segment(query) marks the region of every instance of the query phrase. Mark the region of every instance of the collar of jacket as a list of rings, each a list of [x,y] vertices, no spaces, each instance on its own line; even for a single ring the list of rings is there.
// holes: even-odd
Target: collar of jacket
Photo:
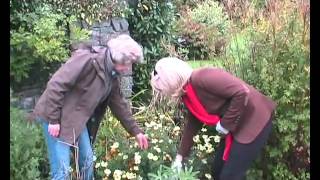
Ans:
[[[112,72],[114,68],[114,64],[113,64],[110,52],[108,48],[103,46],[92,46],[90,50],[94,55],[94,57],[98,64],[100,69],[108,75],[112,76]]]

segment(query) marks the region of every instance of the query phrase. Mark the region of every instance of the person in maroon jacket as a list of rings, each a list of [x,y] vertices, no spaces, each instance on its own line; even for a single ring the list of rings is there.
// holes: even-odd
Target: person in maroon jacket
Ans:
[[[273,113],[276,107],[276,103],[268,97],[264,95],[249,84],[220,68],[207,67],[193,70],[187,63],[176,58],[167,57],[159,60],[156,64],[151,79],[151,85],[155,92],[174,99],[180,99],[186,106],[188,110],[187,119],[178,151],[175,160],[172,165],[173,168],[181,169],[183,163],[187,158],[193,145],[193,138],[203,125],[215,125],[218,132],[222,135],[223,139],[216,150],[213,165],[213,176],[215,180],[239,180],[245,179],[246,172],[252,163],[257,157],[266,143],[270,133],[272,125]]]

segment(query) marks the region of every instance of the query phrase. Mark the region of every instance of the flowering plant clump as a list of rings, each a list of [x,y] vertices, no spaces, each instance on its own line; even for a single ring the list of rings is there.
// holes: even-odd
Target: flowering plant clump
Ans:
[[[155,110],[150,110],[150,108],[143,108],[143,112],[136,113],[135,117],[148,138],[149,144],[149,148],[146,150],[139,149],[134,137],[130,137],[130,136],[121,125],[119,121],[110,115],[103,121],[95,143],[95,154],[97,158],[95,163],[96,177],[103,180],[112,179],[148,179],[152,173],[157,173],[160,167],[170,167],[174,160],[181,137],[183,127],[181,125],[177,125],[172,118],[172,114],[168,113],[160,113]],[[187,167],[191,167],[191,170],[195,172],[198,171],[197,177],[202,177],[206,179],[210,179],[210,167],[208,167],[208,158],[213,156],[215,144],[219,141],[219,137],[210,132],[207,128],[203,127],[201,131],[194,138],[195,143],[191,154],[187,163]],[[196,175],[190,172],[189,175]]]

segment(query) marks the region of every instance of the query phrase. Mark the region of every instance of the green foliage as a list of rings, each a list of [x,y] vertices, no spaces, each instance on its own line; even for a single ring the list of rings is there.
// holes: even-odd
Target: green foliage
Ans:
[[[36,53],[43,58],[48,61],[63,61],[67,58],[68,54],[68,50],[65,46],[66,42],[66,38],[64,28],[63,30],[63,25],[58,25],[58,23],[63,21],[66,17],[60,14],[52,14],[50,8],[44,6],[44,9],[39,10],[44,13],[40,15],[43,16],[35,22],[33,30],[35,30],[31,36],[31,43],[34,48]]]
[[[76,18],[84,21],[90,25],[97,21],[105,20],[111,17],[124,17],[127,9],[127,5],[126,1],[118,0],[86,0],[74,1],[52,0],[36,0],[30,1],[24,0],[20,1],[14,0],[10,0],[10,15],[14,12],[25,13],[34,12],[35,8],[40,7],[47,5],[51,5],[53,7],[52,12],[55,14],[62,14],[68,16],[75,16]],[[17,25],[20,26],[19,22]]]
[[[307,42],[309,41],[308,18],[308,12],[304,5],[287,1],[281,2],[276,0],[272,6],[277,7],[264,16],[259,16],[259,20],[253,21],[254,23],[246,25],[244,29],[238,33],[234,35],[227,48],[224,64],[225,68],[234,73],[241,78],[254,86],[277,102],[276,117],[274,121],[274,130],[268,146],[261,159],[255,163],[256,170],[250,172],[254,179],[269,179],[304,179],[309,176],[310,154],[310,145],[309,141],[310,137],[310,119],[309,115],[310,99],[309,73],[310,71],[309,46]]]
[[[193,8],[197,6],[198,4],[203,2],[205,0],[178,0],[174,1],[174,3],[177,7],[179,11],[186,7],[190,7]]]
[[[73,16],[65,16],[65,15],[52,12],[52,8],[48,4],[43,6],[35,7],[32,12],[14,12],[11,17],[16,23],[20,25],[18,28],[12,28],[10,32],[11,36],[10,41],[10,76],[14,87],[20,85],[22,80],[27,80],[31,73],[32,73],[33,67],[37,67],[37,75],[44,69],[47,71],[51,71],[52,64],[60,63],[65,61],[69,55],[68,45],[76,41],[89,38],[89,34],[88,31],[81,29],[77,26],[74,25],[77,19]],[[66,28],[69,23],[70,25],[69,29],[71,32],[72,37],[68,37]]]
[[[222,6],[216,1],[211,0],[207,0],[197,6],[196,8],[191,11],[191,19],[196,22],[201,23],[207,26],[212,26],[217,28],[219,34],[223,35],[227,34],[230,27],[230,23],[232,23],[228,20],[228,16],[225,14],[223,6]]]
[[[29,124],[25,119],[25,112],[16,108],[10,107],[10,179],[21,180],[28,180],[43,179],[48,178],[44,175],[47,174],[48,168],[47,160],[45,159],[46,155],[46,150],[44,144],[44,140],[41,132],[41,128],[35,124]]]
[[[20,21],[27,23],[30,29],[27,29],[22,27],[17,30],[12,29],[10,32],[11,34],[10,45],[11,49],[10,58],[10,74],[13,81],[19,82],[23,79],[27,78],[30,71],[32,65],[39,61],[45,61],[49,62],[54,61],[64,61],[68,55],[68,49],[66,49],[66,41],[65,32],[62,26],[58,26],[56,25],[66,17],[58,14],[52,14],[49,7],[43,7],[43,8],[39,8],[34,12],[26,14],[20,16]]]
[[[83,0],[77,1],[49,0],[42,0],[44,3],[49,4],[49,2],[53,6],[55,11],[66,15],[73,15],[77,17],[77,19],[79,19],[83,20],[90,25],[91,25],[95,22],[108,19],[112,17],[125,17],[128,6],[126,2],[127,1],[119,0]]]
[[[226,13],[224,11],[222,6],[217,1],[208,0],[198,3],[196,7],[192,8],[187,8],[184,10],[182,10],[180,19],[176,21],[175,26],[176,31],[176,35],[184,38],[187,42],[186,48],[188,49],[188,55],[187,55],[189,59],[206,59],[214,56],[222,51],[226,40],[228,38],[227,35],[230,30],[231,24]]]
[[[14,81],[19,82],[24,78],[28,77],[28,74],[31,68],[31,66],[35,61],[35,59],[29,57],[33,55],[33,50],[29,47],[27,42],[25,41],[29,41],[29,35],[31,34],[21,31],[20,32],[12,34],[10,42],[10,75],[13,79]]]
[[[68,21],[70,30],[70,44],[72,44],[76,42],[87,40],[89,39],[91,34],[89,30],[85,29],[81,29],[75,22],[77,22],[77,20],[75,16],[70,16]]]
[[[171,168],[166,166],[160,165],[160,166],[156,173],[150,173],[148,174],[149,178],[153,179],[154,180],[163,180],[167,179],[176,180],[193,180],[197,178],[197,176],[195,176],[199,173],[198,171],[194,172],[192,167],[189,168],[185,167],[186,168],[179,172],[177,172]]]
[[[156,61],[161,58],[167,55],[167,53],[161,43],[163,39],[171,39],[172,23],[174,20],[174,7],[170,1],[163,1],[150,0],[152,1],[139,0],[136,8],[130,10],[128,17],[128,21],[132,30],[131,34],[135,40],[136,40],[143,46],[144,50],[144,55],[146,64],[137,66],[134,66],[134,72],[135,72],[133,76],[134,80],[134,92],[139,92],[144,89],[150,89],[149,81],[150,77],[150,73]]]
[[[199,60],[187,61],[188,64],[194,69],[200,68],[203,67],[217,67],[224,68],[223,61],[220,59],[217,58],[213,60]]]

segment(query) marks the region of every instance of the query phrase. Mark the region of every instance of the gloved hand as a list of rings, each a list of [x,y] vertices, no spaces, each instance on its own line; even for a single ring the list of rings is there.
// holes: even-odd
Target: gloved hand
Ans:
[[[219,121],[216,126],[216,131],[217,129],[218,133],[223,134],[225,135],[229,133],[229,130],[228,130],[223,127],[222,126],[220,123],[220,121]]]
[[[177,154],[177,155],[174,162],[172,163],[171,167],[173,170],[178,172],[179,173],[181,171],[182,167],[182,159],[183,159],[181,155],[179,154]]]

